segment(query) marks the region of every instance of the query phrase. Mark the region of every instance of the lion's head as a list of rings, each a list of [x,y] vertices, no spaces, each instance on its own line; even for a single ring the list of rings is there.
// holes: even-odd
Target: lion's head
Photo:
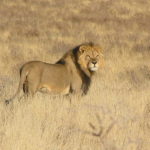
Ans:
[[[70,59],[68,59],[71,55],[73,59],[74,58],[75,58],[75,62],[79,65],[82,70],[83,71],[89,76],[90,73],[96,72],[103,63],[103,50],[97,45],[92,44],[94,43],[85,43],[87,44],[83,44],[79,46],[78,46],[64,55],[64,57],[63,57],[58,61],[55,63],[64,63]]]
[[[90,71],[90,72],[94,72],[97,71],[102,62],[101,61],[102,56],[103,58],[102,49],[98,46],[94,45],[90,43],[90,44],[85,45],[81,45],[79,48],[77,55],[77,60],[80,65],[81,66],[86,69]]]

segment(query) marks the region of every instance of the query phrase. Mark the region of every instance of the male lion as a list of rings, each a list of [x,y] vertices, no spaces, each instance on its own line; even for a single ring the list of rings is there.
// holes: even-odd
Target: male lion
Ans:
[[[13,99],[14,99],[17,94],[19,94],[20,90],[23,88],[24,93],[27,94],[33,95],[39,90],[43,88],[45,88],[49,91],[55,93],[64,94],[62,95],[68,94],[73,92],[74,93],[82,91],[83,94],[86,94],[89,88],[91,82],[91,78],[93,74],[97,71],[101,63],[102,57],[103,57],[102,50],[99,46],[95,45],[92,43],[86,43],[88,44],[83,44],[66,53],[61,59],[54,64],[50,64],[43,62],[39,61],[35,61],[29,62],[23,65],[20,70],[20,81],[18,89],[14,97],[9,100],[5,102],[8,103]]]

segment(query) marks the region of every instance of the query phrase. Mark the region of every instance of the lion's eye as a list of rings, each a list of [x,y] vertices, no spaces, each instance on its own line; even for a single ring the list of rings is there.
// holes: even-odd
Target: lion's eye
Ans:
[[[92,58],[88,55],[86,55],[86,59],[90,59]]]
[[[98,58],[100,56],[98,55],[95,57]]]

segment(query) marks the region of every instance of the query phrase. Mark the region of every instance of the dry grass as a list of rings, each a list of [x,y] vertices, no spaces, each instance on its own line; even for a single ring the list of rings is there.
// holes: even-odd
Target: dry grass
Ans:
[[[1,0],[0,3],[0,96],[0,150],[149,150],[150,144],[150,42],[150,2],[143,0],[128,0],[124,1],[114,0],[76,0],[72,1],[66,0]],[[102,46],[105,51],[105,67],[101,69],[94,79],[93,83],[87,96],[81,98],[77,96],[73,97],[71,105],[68,100],[62,97],[57,96],[45,95],[38,92],[34,98],[22,99],[20,102],[16,100],[13,105],[5,106],[3,100],[10,97],[14,94],[19,82],[19,68],[26,62],[32,60],[39,60],[53,63],[63,55],[68,49],[87,41],[94,41]]]

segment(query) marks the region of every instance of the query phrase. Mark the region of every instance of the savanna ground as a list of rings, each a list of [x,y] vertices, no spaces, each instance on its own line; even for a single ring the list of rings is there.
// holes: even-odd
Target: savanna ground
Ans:
[[[146,0],[80,0],[13,0],[1,0],[0,3],[0,150],[150,150],[150,1]],[[89,93],[84,97],[74,96],[70,105],[69,100],[60,96],[52,96],[48,94],[37,93],[34,98],[22,99],[18,102],[17,98],[12,105],[4,106],[4,100],[10,97],[15,93],[19,80],[19,68],[26,62],[32,60],[38,60],[53,63],[63,55],[68,50],[78,45],[88,41],[93,41],[101,45],[104,50],[105,60],[105,64],[96,75],[91,86]]]

